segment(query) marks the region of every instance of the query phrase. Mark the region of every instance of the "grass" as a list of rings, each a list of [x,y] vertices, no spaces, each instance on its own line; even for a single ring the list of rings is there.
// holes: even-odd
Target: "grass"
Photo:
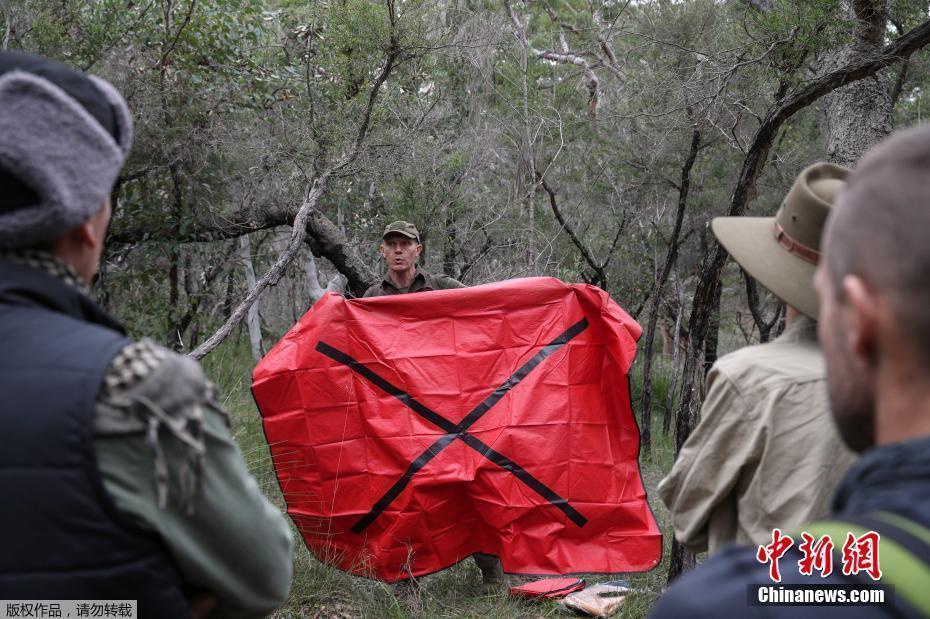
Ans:
[[[508,595],[505,588],[488,592],[482,591],[480,572],[470,559],[420,580],[420,587],[403,594],[383,583],[353,576],[320,563],[308,551],[295,529],[294,579],[288,600],[273,616],[278,619],[297,617],[344,618],[352,617],[403,618],[463,617],[487,619],[565,616],[558,603],[522,600]],[[231,414],[233,434],[243,453],[250,470],[269,499],[283,511],[284,503],[275,477],[257,409],[250,392],[252,360],[248,342],[241,338],[230,340],[204,360],[205,372],[219,388],[220,400]],[[641,458],[640,466],[649,501],[663,534],[663,562],[650,572],[625,575],[636,592],[629,596],[617,617],[637,618],[646,616],[665,585],[671,534],[666,510],[658,499],[656,487],[670,468],[673,460],[673,438],[662,436],[661,424],[668,384],[669,362],[657,356],[654,365],[653,395],[652,452]],[[637,363],[632,374],[634,411],[641,398],[642,377]],[[618,577],[598,575],[587,578],[589,584]]]

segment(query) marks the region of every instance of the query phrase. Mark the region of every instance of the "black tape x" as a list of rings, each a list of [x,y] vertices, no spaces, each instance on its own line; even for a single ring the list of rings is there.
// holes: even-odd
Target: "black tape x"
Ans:
[[[351,529],[358,535],[377,518],[399,495],[418,471],[455,440],[460,440],[486,458],[510,472],[566,515],[576,526],[583,527],[588,520],[558,494],[533,476],[518,464],[466,431],[484,415],[543,361],[588,327],[587,319],[581,319],[545,346],[488,396],[457,424],[430,409],[350,356],[321,341],[316,346],[317,351],[346,366],[401,402],[406,406],[447,433],[436,441],[411,463],[401,477]]]

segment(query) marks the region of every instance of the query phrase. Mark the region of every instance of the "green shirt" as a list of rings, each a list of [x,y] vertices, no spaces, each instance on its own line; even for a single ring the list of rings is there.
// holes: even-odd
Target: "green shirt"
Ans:
[[[465,288],[464,284],[444,274],[434,275],[422,270],[417,266],[412,282],[409,287],[403,289],[396,286],[387,275],[379,282],[368,288],[363,296],[365,298],[410,293],[457,288]]]
[[[268,501],[247,468],[242,453],[230,435],[228,415],[214,397],[213,388],[196,362],[145,339],[128,345],[116,355],[106,373],[96,404],[94,418],[95,449],[103,485],[114,504],[140,527],[159,536],[172,557],[187,589],[215,597],[219,615],[231,617],[260,617],[268,614],[286,600],[292,577],[292,535],[284,515]],[[58,278],[86,294],[87,290],[71,267],[45,252],[23,250],[3,253],[3,257]]]
[[[158,534],[172,558],[188,588],[216,597],[218,613],[231,617],[264,617],[286,600],[292,577],[292,537],[288,523],[279,510],[268,501],[247,468],[242,453],[230,435],[228,415],[214,399],[213,389],[196,362],[163,348],[164,356],[135,381],[112,388],[105,384],[95,412],[95,444],[102,481],[117,507],[143,528]],[[132,362],[138,366],[142,356],[136,355]]]

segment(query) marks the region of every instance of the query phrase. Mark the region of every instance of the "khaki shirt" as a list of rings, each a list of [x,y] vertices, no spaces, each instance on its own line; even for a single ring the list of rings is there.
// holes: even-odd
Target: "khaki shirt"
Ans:
[[[782,336],[770,343],[740,349],[719,359],[708,374],[706,395],[699,424],[685,443],[669,475],[659,484],[659,494],[670,512],[676,538],[692,552],[713,551],[725,543],[759,544],[771,542],[772,529],[778,527],[787,532],[827,514],[834,487],[856,457],[843,444],[834,426],[828,403],[823,358],[815,338],[815,322],[803,317],[791,325]]]
[[[363,296],[365,298],[436,290],[456,288],[465,288],[464,284],[444,274],[433,275],[417,267],[413,280],[408,288],[399,288],[385,275],[384,279],[368,288]]]

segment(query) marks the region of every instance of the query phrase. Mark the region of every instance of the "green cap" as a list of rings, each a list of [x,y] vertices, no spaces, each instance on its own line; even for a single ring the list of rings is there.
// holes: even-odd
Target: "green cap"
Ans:
[[[416,227],[411,223],[404,221],[396,221],[389,224],[385,227],[382,239],[386,237],[390,234],[399,234],[415,240],[419,243],[419,233]]]

